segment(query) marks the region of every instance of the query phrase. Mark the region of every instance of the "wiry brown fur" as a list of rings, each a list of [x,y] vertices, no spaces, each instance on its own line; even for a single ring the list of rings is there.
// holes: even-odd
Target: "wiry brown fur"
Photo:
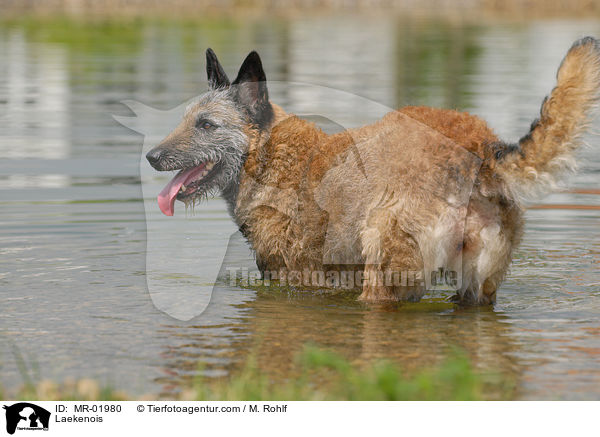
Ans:
[[[472,150],[480,160],[485,158],[485,146],[498,140],[481,120],[468,114],[429,108],[405,108],[388,115],[373,125],[328,136],[311,123],[292,116],[274,126],[266,143],[252,147],[242,174],[235,215],[256,253],[259,268],[270,270],[331,270],[341,266],[371,273],[379,271],[418,271],[423,269],[421,240],[426,239],[439,218],[448,212],[446,201],[435,196],[436,186],[422,190],[423,176],[437,167],[460,164],[453,156],[462,147]],[[517,203],[495,196],[484,196],[481,191],[492,190],[492,181],[472,192],[469,202],[460,206],[467,217],[466,225],[458,222],[447,231],[466,235],[459,251],[447,255],[451,258],[461,255],[467,260],[481,253],[484,244],[478,236],[482,229],[496,223],[503,233],[497,237],[507,241],[510,248],[519,242],[521,209]],[[391,287],[373,284],[365,286],[362,296],[365,300],[393,300],[418,297],[423,290],[416,287]],[[476,284],[486,296],[462,296],[471,300],[490,301],[510,261],[510,250],[504,245],[495,255],[499,272],[489,272],[487,284]],[[359,164],[353,160],[352,147],[361,147],[367,180],[360,176]],[[327,233],[335,240],[342,241],[342,247],[329,247],[326,243]],[[331,182],[323,179],[328,172],[337,170],[343,177],[334,175]],[[323,191],[332,191],[331,195],[325,195],[326,205],[320,205],[316,198],[323,195]],[[396,146],[408,150],[399,161]],[[390,198],[382,205],[379,199],[388,191]],[[488,174],[481,174],[479,181],[494,179]],[[490,173],[489,166],[484,164],[479,172]],[[413,134],[409,141],[404,137],[408,128]],[[338,262],[330,265],[326,261],[331,258]],[[460,119],[460,124],[447,122]],[[348,170],[344,163],[354,166]],[[477,133],[472,138],[469,131]],[[281,190],[291,190],[292,195]]]
[[[416,233],[431,233],[438,217],[447,213],[447,204],[432,197],[425,199],[410,199],[415,187],[409,182],[413,179],[421,183],[420,175],[429,174],[435,179],[435,165],[451,165],[452,159],[424,136],[413,143],[402,137],[406,128],[404,115],[436,131],[477,156],[482,160],[467,207],[465,223],[461,251],[448,256],[462,256],[463,284],[459,293],[464,301],[490,304],[510,264],[512,251],[520,242],[523,224],[523,210],[512,180],[506,176],[509,170],[526,174],[531,170],[553,173],[549,163],[573,150],[600,83],[597,46],[594,40],[574,46],[563,63],[558,75],[558,85],[542,108],[542,118],[529,137],[520,142],[525,157],[517,148],[506,157],[495,153],[506,148],[484,121],[467,113],[424,107],[406,107],[388,115],[378,123],[359,129],[328,136],[311,123],[292,116],[275,125],[267,142],[253,147],[244,168],[236,210],[237,218],[247,226],[247,237],[255,251],[261,268],[298,270],[333,268],[322,261],[327,259],[325,240],[330,224],[343,222],[340,237],[346,239],[344,250],[361,252],[362,262],[353,268],[371,271],[390,269],[398,271],[423,269],[423,258]],[[315,190],[320,187],[327,172],[348,158],[350,149],[371,139],[386,141],[387,150],[379,150],[374,160],[376,165],[367,172],[372,180],[362,185],[353,185],[351,180],[333,179],[338,182],[352,187],[356,211],[352,211],[333,195],[326,212],[315,199]],[[284,190],[290,188],[297,194],[298,211],[292,214],[281,209],[281,199],[261,198],[262,207],[246,208],[259,196],[268,194],[256,190],[255,183]],[[361,299],[373,301],[418,297],[423,290],[365,284]],[[416,168],[399,162],[393,165],[396,148],[413,148],[415,155],[424,158]],[[410,209],[377,208],[370,199],[377,198],[387,188],[395,198]],[[371,164],[367,155],[365,165]],[[351,258],[345,267],[353,264]],[[347,172],[355,174],[356,168]]]
[[[520,242],[523,226],[522,195],[551,187],[558,173],[571,165],[573,152],[587,123],[590,110],[597,101],[600,84],[600,47],[594,38],[584,38],[574,44],[559,68],[556,87],[542,105],[540,118],[518,144],[507,144],[499,140],[483,120],[465,113],[424,107],[406,107],[390,113],[374,124],[328,136],[312,123],[286,113],[272,104],[274,121],[267,129],[249,121],[246,126],[247,157],[241,170],[235,195],[226,196],[234,219],[255,251],[259,269],[273,271],[308,271],[352,270],[367,273],[369,280],[363,284],[361,299],[371,301],[418,299],[423,293],[424,285],[410,286],[377,282],[371,279],[386,271],[434,271],[439,267],[449,267],[459,271],[458,296],[463,302],[483,304],[494,302],[497,290],[509,267],[513,250]],[[260,67],[257,76],[265,76]]]
[[[520,153],[508,157],[498,168],[498,172],[516,194],[525,197],[541,194],[555,187],[557,177],[566,170],[572,170],[575,166],[573,152],[580,144],[581,137],[588,125],[590,111],[597,103],[599,95],[600,71],[600,58],[598,54],[600,46],[597,40],[587,37],[575,43],[563,61],[557,73],[557,85],[542,104],[539,120],[534,121],[530,132],[519,141]]]

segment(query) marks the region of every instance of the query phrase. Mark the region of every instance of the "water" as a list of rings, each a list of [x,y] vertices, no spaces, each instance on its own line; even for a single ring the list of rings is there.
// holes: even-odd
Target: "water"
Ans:
[[[419,104],[457,108],[483,116],[503,139],[514,140],[525,132],[553,84],[556,68],[572,41],[586,34],[600,35],[599,21],[464,24],[390,18],[323,17],[311,19],[191,22],[78,23],[70,20],[22,21],[0,24],[0,258],[1,311],[0,316],[0,382],[7,388],[23,383],[17,365],[22,358],[39,378],[93,377],[136,394],[153,393],[172,394],[195,374],[201,361],[208,375],[223,375],[244,362],[249,350],[257,350],[260,368],[274,376],[288,376],[294,355],[306,341],[332,348],[359,365],[388,357],[410,370],[440,362],[452,344],[465,348],[478,368],[503,372],[516,382],[519,399],[600,399],[600,252],[599,139],[589,136],[590,147],[580,153],[581,171],[567,182],[570,190],[544,198],[545,209],[528,209],[525,238],[494,308],[460,309],[433,295],[418,304],[381,307],[358,304],[353,293],[324,294],[254,290],[221,284],[204,314],[184,323],[155,308],[146,285],[146,218],[139,174],[143,137],[118,124],[111,115],[132,115],[120,101],[130,99],[164,110],[178,106],[205,89],[204,50],[212,46],[232,76],[249,50],[258,49],[270,80],[307,83],[355,94],[390,107]],[[221,199],[212,199],[187,218],[190,240],[197,249],[199,270],[235,231]],[[270,97],[289,111],[304,114],[334,114],[347,126],[359,125],[371,118],[364,108],[274,87]],[[243,242],[230,247],[228,256],[241,265],[252,266],[252,256]],[[165,244],[181,234],[178,227],[165,222],[160,238]],[[145,192],[157,193],[166,178],[157,174],[145,182]],[[192,290],[195,278],[178,278],[179,288]],[[153,212],[148,221],[168,220]]]

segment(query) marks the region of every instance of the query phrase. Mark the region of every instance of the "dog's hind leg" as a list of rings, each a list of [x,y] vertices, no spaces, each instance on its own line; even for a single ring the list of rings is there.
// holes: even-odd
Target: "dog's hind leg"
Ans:
[[[509,236],[502,229],[499,224],[492,224],[482,229],[479,233],[478,243],[479,249],[477,253],[465,254],[463,273],[466,277],[463,278],[463,288],[459,293],[459,301],[466,304],[486,305],[493,304],[496,299],[496,291],[503,279],[510,264],[512,247]]]
[[[364,272],[365,278],[363,286],[363,291],[359,299],[365,301],[377,302],[386,301],[419,300],[422,295],[424,288],[416,278],[422,269],[422,263],[417,244],[411,236],[403,231],[398,224],[393,213],[389,210],[381,209],[376,209],[371,211],[365,227],[361,233],[362,253],[365,264]]]

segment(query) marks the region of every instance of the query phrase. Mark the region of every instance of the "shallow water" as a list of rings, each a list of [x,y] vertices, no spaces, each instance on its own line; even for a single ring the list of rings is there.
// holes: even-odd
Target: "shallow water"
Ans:
[[[18,366],[21,359],[41,378],[94,377],[134,393],[173,393],[196,373],[200,361],[209,375],[222,375],[243,362],[250,350],[259,347],[258,361],[263,371],[286,377],[295,354],[306,341],[330,347],[359,364],[389,357],[409,370],[438,362],[454,344],[466,349],[479,369],[502,372],[517,382],[517,396],[526,399],[600,399],[600,161],[598,138],[588,137],[591,146],[580,153],[581,171],[568,179],[569,190],[543,199],[544,208],[528,209],[525,237],[494,308],[462,309],[445,302],[443,295],[430,294],[421,303],[382,307],[360,305],[352,293],[323,294],[299,291],[255,290],[219,283],[205,312],[185,323],[156,309],[147,288],[146,277],[158,274],[151,264],[146,274],[146,228],[160,223],[159,249],[181,238],[181,228],[154,210],[146,217],[139,174],[143,137],[118,124],[111,115],[131,116],[121,100],[134,100],[164,110],[176,107],[204,90],[204,50],[211,45],[231,75],[249,50],[258,49],[270,80],[311,84],[355,94],[389,107],[420,104],[457,108],[483,116],[503,139],[514,140],[526,132],[553,83],[556,68],[572,41],[586,34],[600,35],[600,23],[589,21],[474,25],[389,18],[324,18],[283,21],[218,21],[181,24],[148,22],[85,24],[62,20],[13,22],[0,25],[0,252],[0,336],[1,383],[10,388],[23,382]],[[235,230],[221,199],[211,199],[186,218],[185,239],[196,249],[199,272],[210,271]],[[287,92],[281,87],[273,87],[270,98],[292,112],[303,114],[335,114],[345,127],[359,125],[373,117],[364,107],[344,105],[310,92]],[[237,264],[252,267],[252,256],[244,243],[234,239],[226,257]],[[176,279],[177,287],[193,294],[202,273]],[[166,178],[160,174],[144,181],[144,193],[157,193]]]

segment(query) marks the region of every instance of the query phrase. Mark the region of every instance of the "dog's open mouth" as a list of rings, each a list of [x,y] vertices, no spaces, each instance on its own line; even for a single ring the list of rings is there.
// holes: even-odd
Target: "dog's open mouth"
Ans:
[[[171,217],[174,213],[174,205],[175,199],[185,201],[192,198],[197,193],[199,189],[207,184],[217,171],[217,167],[214,162],[205,162],[198,166],[181,170],[165,187],[158,195],[158,203],[160,210],[166,215]]]

